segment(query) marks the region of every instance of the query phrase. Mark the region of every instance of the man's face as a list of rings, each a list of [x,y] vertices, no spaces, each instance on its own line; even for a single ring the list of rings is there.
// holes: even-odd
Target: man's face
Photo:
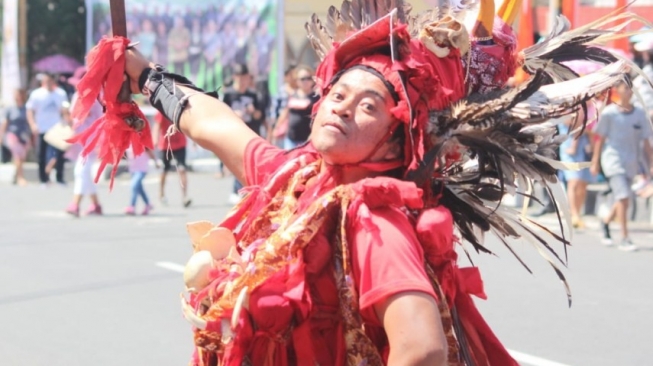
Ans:
[[[46,88],[51,91],[54,90],[55,86],[55,82],[53,78],[48,75],[44,75],[42,81],[42,86]]]
[[[614,90],[621,101],[630,101],[633,94],[632,90],[627,84],[623,83],[622,83],[618,85],[617,85]]]
[[[378,77],[368,72],[358,69],[354,69],[344,74],[323,99],[314,119],[310,138],[313,145],[327,163],[337,165],[360,163],[370,156],[379,143],[388,136],[393,120],[390,109],[395,106],[395,102],[385,85]],[[388,156],[392,149],[392,142],[387,142],[375,152],[370,161],[376,161],[393,158]]]
[[[243,91],[250,87],[250,82],[251,78],[249,74],[237,74],[233,76],[234,78],[234,82],[241,91]]]

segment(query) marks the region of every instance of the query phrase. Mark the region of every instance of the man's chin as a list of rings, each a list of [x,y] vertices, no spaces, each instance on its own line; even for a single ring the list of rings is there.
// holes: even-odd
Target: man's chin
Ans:
[[[319,153],[323,155],[328,153],[333,150],[337,148],[337,140],[323,136],[318,136],[320,137],[311,138],[311,144],[315,149]]]

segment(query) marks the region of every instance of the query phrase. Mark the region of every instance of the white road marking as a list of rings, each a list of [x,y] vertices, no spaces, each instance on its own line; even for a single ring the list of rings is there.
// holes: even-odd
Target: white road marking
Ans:
[[[512,350],[507,350],[513,358],[519,362],[532,366],[570,366],[568,365],[552,361],[520,352]]]
[[[139,226],[144,226],[152,224],[163,224],[171,222],[172,220],[171,218],[161,217],[148,217],[150,218],[140,219],[135,223]]]
[[[50,218],[70,218],[74,217],[67,213],[63,210],[58,211],[54,211],[40,210],[42,211],[38,211],[32,212],[32,214],[39,217]]]
[[[175,272],[182,273],[184,272],[184,266],[176,263],[168,262],[158,262],[157,261],[156,266]]]
[[[548,360],[538,357],[530,355],[520,352],[512,350],[508,350],[511,356],[521,363],[527,364],[531,366],[570,366],[564,364]],[[184,273],[184,266],[176,263],[168,262],[157,262],[156,266],[175,272]]]

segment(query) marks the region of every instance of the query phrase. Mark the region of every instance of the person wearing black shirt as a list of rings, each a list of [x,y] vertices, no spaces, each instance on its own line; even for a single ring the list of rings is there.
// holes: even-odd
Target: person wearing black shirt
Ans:
[[[233,80],[233,87],[227,90],[223,97],[224,103],[228,105],[247,125],[251,129],[255,132],[260,135],[260,131],[263,113],[260,109],[260,105],[257,94],[250,89],[252,79],[246,64],[236,64],[232,66]],[[236,203],[241,199],[237,192],[243,187],[242,183],[235,179],[233,192],[229,200],[230,203]]]
[[[243,64],[236,64],[232,67],[233,79],[233,86],[225,91],[223,98],[224,103],[228,105],[255,133],[260,134],[261,120],[262,113],[259,107],[259,102],[257,94],[250,89],[251,83],[251,78],[247,66]]]
[[[315,83],[313,77],[313,71],[309,68],[305,66],[301,66],[296,69],[295,74],[298,87],[295,93],[289,97],[287,106],[288,110],[288,127],[286,137],[284,141],[284,148],[288,150],[298,147],[307,141],[311,131],[312,111],[315,104],[319,99],[319,95],[315,91]]]

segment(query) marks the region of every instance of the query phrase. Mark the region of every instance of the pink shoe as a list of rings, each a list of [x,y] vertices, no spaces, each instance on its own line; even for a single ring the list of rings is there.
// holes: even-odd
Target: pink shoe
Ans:
[[[79,217],[79,206],[73,203],[72,203],[66,208],[65,212],[69,214],[76,217]]]
[[[85,214],[88,215],[103,215],[102,208],[100,205],[94,205],[94,204],[89,207]]]
[[[143,214],[144,216],[149,214],[149,213],[153,208],[153,206],[149,204],[148,205],[147,204],[142,212],[142,216]]]
[[[125,214],[128,215],[135,215],[135,210],[133,206],[128,206],[125,210]]]

